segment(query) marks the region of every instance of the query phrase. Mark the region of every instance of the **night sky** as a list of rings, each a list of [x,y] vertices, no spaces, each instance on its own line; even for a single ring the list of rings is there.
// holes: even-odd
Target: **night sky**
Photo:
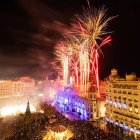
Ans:
[[[71,28],[70,24],[75,14],[82,14],[83,8],[81,7],[87,7],[87,3],[86,0],[4,0],[0,2],[0,79],[9,79],[20,76],[30,76],[34,78],[41,79],[45,79],[46,75],[55,70],[56,67],[54,63],[55,57],[53,53],[55,44],[62,39],[63,33],[67,32]],[[101,79],[105,78],[110,74],[110,70],[114,68],[118,69],[120,75],[123,76],[127,73],[136,72],[137,75],[140,76],[140,63],[139,65],[140,57],[140,50],[139,52],[140,44],[140,35],[140,25],[139,21],[140,15],[140,4],[139,0],[90,0],[91,6],[97,8],[103,5],[108,9],[107,16],[112,16],[119,15],[111,21],[108,27],[108,30],[113,32],[111,33],[112,39],[111,46],[105,46],[102,50],[105,56],[100,56],[100,75]]]

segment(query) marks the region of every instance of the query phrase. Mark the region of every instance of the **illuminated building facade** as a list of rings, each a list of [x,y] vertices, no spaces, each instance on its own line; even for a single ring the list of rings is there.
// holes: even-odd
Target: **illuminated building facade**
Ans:
[[[36,86],[34,80],[28,77],[23,77],[13,80],[1,80],[0,83],[0,116],[4,116],[12,114],[13,115],[14,115],[18,112],[24,112],[26,108],[26,104],[25,104],[29,99],[31,102],[31,108],[35,108],[34,106],[36,105],[37,107],[37,98],[33,98],[32,94],[33,95],[34,95],[36,91]]]
[[[104,93],[105,87],[103,86],[106,86],[105,82],[103,82],[100,87],[101,87],[100,96],[101,94],[100,98],[97,99],[96,96],[96,92],[94,87],[92,86],[86,94],[87,96],[86,98],[81,96],[79,96],[78,92],[76,92],[73,88],[69,87],[66,87],[63,92],[62,90],[57,91],[57,107],[59,104],[60,109],[64,112],[70,112],[78,116],[79,116],[79,118],[92,121],[101,117],[105,117],[105,113],[106,109],[105,104],[106,104],[105,97],[105,91]]]
[[[108,121],[120,127],[121,127],[130,133],[133,132],[134,134],[135,139],[138,133],[139,135],[140,133],[140,81],[133,72],[131,75],[125,75],[127,76],[123,79],[118,76],[116,68],[111,71],[111,74],[107,83],[107,86],[106,91],[107,89],[106,98],[106,117],[107,121]]]
[[[22,93],[24,95],[34,95],[36,91],[36,89],[35,80],[29,77],[21,77],[19,81],[17,81],[23,83],[20,85],[24,85],[21,87],[23,88]]]
[[[10,96],[13,89],[12,86],[13,88],[12,84],[13,85],[11,80],[5,80],[3,81],[4,80],[0,81],[0,97],[5,97]]]
[[[85,99],[79,96],[78,95],[76,91],[75,91],[70,87],[66,87],[62,93],[62,91],[58,91],[57,98],[57,102],[60,108],[60,110],[62,110],[64,112],[71,112],[76,115],[80,117],[82,118],[80,119],[88,119],[90,114],[89,105],[89,104],[88,100]]]
[[[0,83],[0,98],[10,97],[14,96],[27,95],[34,95],[35,93],[35,84],[34,80],[28,77],[23,77],[18,80],[1,80]]]

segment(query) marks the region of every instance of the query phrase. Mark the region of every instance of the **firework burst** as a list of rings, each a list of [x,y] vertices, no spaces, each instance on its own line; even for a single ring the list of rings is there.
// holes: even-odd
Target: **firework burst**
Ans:
[[[69,75],[70,75],[72,71],[74,72],[76,81],[76,86],[80,88],[80,92],[83,94],[80,96],[86,96],[85,94],[89,87],[90,83],[96,85],[97,93],[98,98],[99,96],[99,88],[98,59],[99,55],[98,51],[102,53],[101,49],[104,45],[109,43],[111,40],[110,36],[106,37],[105,36],[111,32],[106,31],[108,24],[109,21],[115,17],[107,17],[106,15],[107,9],[103,8],[96,9],[93,11],[89,4],[89,9],[85,10],[84,8],[84,13],[81,15],[77,15],[76,18],[72,24],[72,29],[69,33],[68,37],[64,43],[61,43],[61,47],[56,49],[56,53],[59,59],[63,62],[64,74],[64,78],[65,84],[68,84]]]

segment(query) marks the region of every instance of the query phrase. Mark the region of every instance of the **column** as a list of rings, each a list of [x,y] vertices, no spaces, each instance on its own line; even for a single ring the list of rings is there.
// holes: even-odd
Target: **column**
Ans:
[[[137,139],[136,128],[135,126],[134,129],[134,139]]]

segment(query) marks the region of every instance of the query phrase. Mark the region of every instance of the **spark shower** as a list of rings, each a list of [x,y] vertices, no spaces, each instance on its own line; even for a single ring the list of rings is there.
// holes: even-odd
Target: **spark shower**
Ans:
[[[90,86],[94,85],[96,92],[96,98],[100,97],[99,90],[99,76],[98,72],[99,68],[98,63],[98,58],[100,54],[102,54],[101,48],[105,45],[110,43],[111,39],[111,38],[106,34],[111,33],[107,31],[108,22],[115,17],[107,17],[106,13],[107,11],[104,7],[97,9],[93,10],[89,5],[89,7],[86,11],[84,8],[84,11],[82,15],[77,15],[75,19],[73,20],[72,27],[71,31],[65,34],[65,40],[61,41],[57,44],[55,53],[57,56],[58,61],[61,61],[63,72],[63,76],[64,86],[65,86],[69,85],[73,80],[74,86],[78,91],[80,96],[85,97],[87,97],[87,92]]]

